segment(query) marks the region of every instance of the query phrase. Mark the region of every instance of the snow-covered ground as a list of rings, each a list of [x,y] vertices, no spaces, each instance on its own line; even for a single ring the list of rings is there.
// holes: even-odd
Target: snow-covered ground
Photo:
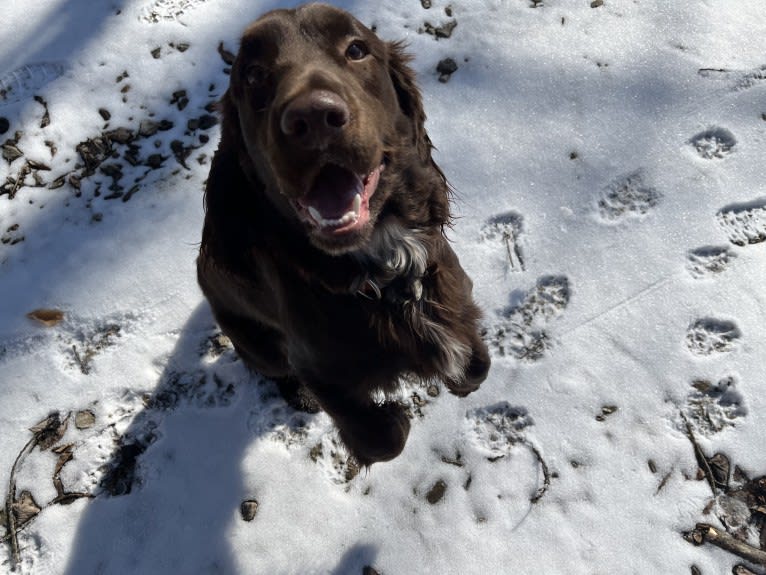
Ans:
[[[298,414],[284,404],[271,384],[247,373],[217,328],[196,284],[194,265],[202,224],[202,188],[219,135],[210,106],[226,89],[226,51],[235,52],[240,31],[263,11],[287,4],[248,0],[48,0],[13,2],[0,2],[0,418],[0,485],[3,491],[1,570],[33,574],[241,574],[378,573],[383,574],[727,574],[741,558],[711,545],[694,546],[681,535],[702,521],[759,548],[766,498],[766,358],[766,11],[763,0],[604,0],[426,0],[338,2],[387,39],[407,39],[424,93],[437,159],[458,192],[453,243],[474,283],[495,362],[480,391],[460,400],[440,388],[403,384],[402,395],[413,416],[412,434],[401,457],[360,472],[349,465],[327,416]],[[451,57],[459,69],[440,83],[436,64]]]

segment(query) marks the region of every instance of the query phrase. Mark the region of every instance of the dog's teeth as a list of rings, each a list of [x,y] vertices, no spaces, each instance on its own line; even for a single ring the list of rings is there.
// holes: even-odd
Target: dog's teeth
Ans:
[[[310,206],[308,207],[308,211],[311,217],[320,228],[344,226],[357,221],[359,216],[361,204],[361,197],[358,195],[355,197],[352,210],[344,214],[341,218],[335,219],[325,219],[318,210]]]

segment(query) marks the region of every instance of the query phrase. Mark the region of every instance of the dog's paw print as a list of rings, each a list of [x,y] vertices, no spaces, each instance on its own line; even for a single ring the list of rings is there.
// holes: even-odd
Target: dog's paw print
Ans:
[[[439,385],[435,382],[429,382],[425,384],[418,380],[405,377],[402,380],[404,396],[402,402],[404,408],[407,415],[410,419],[418,418],[419,419],[424,417],[424,411],[431,401],[440,395],[441,391]]]
[[[609,223],[619,222],[629,218],[643,217],[660,203],[662,196],[657,190],[645,184],[641,171],[637,171],[614,181],[608,186],[599,199],[597,205],[598,213],[602,220]]]
[[[62,311],[59,326],[56,336],[60,349],[60,353],[65,357],[67,367],[80,372],[84,375],[91,375],[96,369],[97,358],[106,353],[111,349],[118,346],[123,335],[131,329],[140,320],[140,316],[132,313],[117,313],[95,320],[87,320]]]
[[[305,445],[309,434],[312,415],[297,411],[284,402],[283,398],[277,394],[270,391],[262,395],[257,409],[252,411],[248,419],[248,427],[256,436],[268,438],[285,446],[289,449]]]
[[[510,355],[520,359],[532,361],[539,360],[550,346],[550,339],[545,329],[548,322],[562,313],[568,304],[570,296],[569,280],[562,276],[547,276],[539,279],[535,287],[527,293],[520,304],[512,306],[503,312],[503,318],[495,325],[485,331],[488,342],[501,356]]]
[[[501,244],[505,250],[511,270],[516,271],[524,271],[525,267],[525,260],[519,240],[523,230],[523,218],[521,214],[511,211],[494,216],[485,222],[480,231],[481,239],[487,241],[497,242]]]
[[[736,255],[732,250],[725,246],[708,246],[689,251],[687,255],[686,269],[692,277],[699,279],[716,275],[725,271],[736,257]]]
[[[744,246],[750,244],[756,244],[766,241],[766,199],[760,199],[747,203],[729,205],[720,210],[717,215],[717,220],[722,229],[726,232],[730,242],[738,246]]]
[[[473,503],[475,519],[480,523],[496,520],[514,523],[522,521],[529,509],[529,505],[537,502],[544,496],[550,484],[552,476],[542,454],[527,437],[529,429],[535,423],[526,408],[502,401],[495,404],[474,409],[465,414],[464,435],[467,445],[466,455],[468,460],[475,458],[470,452],[478,454],[485,462],[472,465],[468,477],[463,486]],[[512,474],[520,480],[511,485],[498,479],[507,474]],[[446,463],[457,465],[462,464],[462,457],[459,453],[457,459],[441,459]],[[498,500],[504,501],[501,509],[497,507]],[[473,482],[479,485],[478,489],[472,489]]]
[[[177,21],[186,13],[195,8],[199,5],[205,3],[206,0],[155,0],[152,4],[144,8],[141,12],[140,20],[150,23],[156,23],[164,21]]]
[[[361,468],[357,462],[351,457],[346,449],[339,440],[334,432],[329,432],[322,435],[316,444],[309,450],[309,458],[321,468],[322,468],[331,482],[338,485],[349,484],[359,473]]]
[[[487,459],[494,460],[506,456],[514,446],[524,440],[524,430],[535,423],[526,408],[512,405],[504,401],[496,404],[472,410],[466,414],[467,438],[476,449],[485,455]]]
[[[746,73],[738,79],[734,87],[734,91],[745,90],[760,84],[762,82],[766,81],[766,65]]]
[[[696,135],[689,140],[689,143],[700,157],[707,160],[718,159],[722,159],[729,155],[733,150],[737,143],[736,139],[733,133],[724,128],[718,127],[713,127]]]
[[[687,329],[686,344],[689,350],[695,355],[703,356],[732,351],[741,338],[741,332],[733,321],[710,318],[704,318],[696,321]]]
[[[201,408],[222,407],[230,405],[236,393],[234,382],[226,381],[218,373],[202,370],[192,371],[169,371],[155,394],[146,400],[147,409],[162,411],[169,411],[174,409],[180,404],[186,404]]]
[[[695,380],[692,384],[692,388],[681,411],[685,420],[694,430],[702,435],[709,437],[735,425],[738,419],[747,415],[748,411],[745,405],[744,399],[737,387],[737,382],[733,375],[722,379],[716,383],[704,379]]]
[[[0,106],[13,103],[32,98],[33,94],[50,82],[57,79],[65,72],[66,68],[64,64],[59,62],[43,62],[23,66],[0,77]]]

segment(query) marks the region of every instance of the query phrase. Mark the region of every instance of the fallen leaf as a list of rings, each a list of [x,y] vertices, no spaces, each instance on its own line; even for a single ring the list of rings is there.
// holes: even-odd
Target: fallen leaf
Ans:
[[[40,323],[47,327],[52,327],[64,320],[64,312],[60,310],[41,308],[28,313],[27,317]]]
[[[21,492],[17,501],[12,504],[13,511],[17,524],[17,529],[24,525],[38,514],[42,510],[36,503],[31,493],[25,490]]]
[[[61,439],[66,431],[69,417],[68,416],[62,421],[58,412],[50,414],[47,418],[29,429],[35,436],[35,442],[42,452],[50,448]]]
[[[77,429],[81,430],[88,429],[94,426],[96,420],[95,415],[92,411],[88,410],[78,411],[75,415],[75,425]]]

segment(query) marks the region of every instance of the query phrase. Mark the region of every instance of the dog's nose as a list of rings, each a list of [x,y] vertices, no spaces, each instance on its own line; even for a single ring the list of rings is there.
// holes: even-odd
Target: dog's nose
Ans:
[[[283,133],[305,148],[309,149],[322,148],[348,124],[350,117],[350,113],[346,102],[336,93],[325,90],[314,90],[300,95],[293,99],[285,108],[282,114],[280,127]]]

